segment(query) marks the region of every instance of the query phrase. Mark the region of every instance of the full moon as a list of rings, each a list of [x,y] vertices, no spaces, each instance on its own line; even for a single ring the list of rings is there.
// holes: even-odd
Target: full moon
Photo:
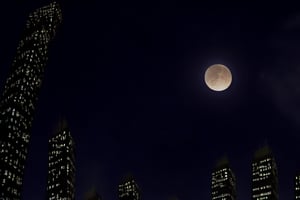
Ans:
[[[209,67],[208,67],[205,73],[204,78],[206,84],[211,90],[216,91],[221,91],[225,90],[231,85],[232,79],[232,75],[230,71],[225,65],[219,64],[215,64]]]

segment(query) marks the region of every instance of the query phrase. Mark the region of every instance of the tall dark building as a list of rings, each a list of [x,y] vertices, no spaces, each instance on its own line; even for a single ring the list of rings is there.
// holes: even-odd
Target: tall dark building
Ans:
[[[18,46],[16,56],[13,61],[9,76],[6,81],[4,91],[0,103],[0,198],[15,200],[19,200],[21,195],[21,189],[23,181],[24,166],[26,160],[34,112],[38,95],[40,88],[47,59],[48,46],[55,34],[57,26],[62,20],[60,6],[56,3],[52,3],[36,10],[29,15],[23,36]]]
[[[300,172],[298,172],[295,177],[294,182],[294,192],[295,198],[296,200],[300,199]]]
[[[235,200],[236,198],[236,183],[235,176],[232,171],[229,165],[228,159],[225,157],[218,161],[215,168],[212,173],[211,191],[212,199],[213,200]]]
[[[74,142],[69,130],[67,126],[65,121],[62,121],[59,127],[58,131],[49,141],[49,146],[48,169],[48,173],[47,192],[48,200],[74,200],[75,196],[75,163]]]
[[[118,191],[119,195],[118,195],[120,200],[139,200],[141,199],[140,195],[140,191],[138,186],[137,184],[131,175],[127,175],[119,186]]]
[[[255,152],[254,158],[252,164],[252,199],[255,200],[266,200],[264,199],[273,200],[278,200],[278,175],[276,163],[270,148],[267,146],[265,146]]]

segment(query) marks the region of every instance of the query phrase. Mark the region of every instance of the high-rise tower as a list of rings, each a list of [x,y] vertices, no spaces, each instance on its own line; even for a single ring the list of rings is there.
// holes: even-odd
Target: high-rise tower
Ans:
[[[214,170],[212,173],[212,180],[211,184],[212,200],[235,200],[236,198],[236,182],[235,177],[229,165],[228,159],[225,157],[218,161]]]
[[[264,146],[264,147],[256,151],[254,157],[252,164],[252,199],[255,200],[266,200],[264,199],[273,200],[278,200],[278,175],[276,163],[270,148],[268,146]]]
[[[121,184],[119,184],[119,190],[118,188],[119,198],[121,200],[140,200],[140,192],[139,188],[137,184],[131,175],[127,175],[129,176],[126,176]]]
[[[69,130],[68,126],[67,126],[65,121],[63,120],[59,126],[57,133],[53,137],[49,139],[48,175],[47,190],[47,200],[74,200],[75,196],[75,161],[74,142]]]
[[[58,4],[54,2],[44,7],[38,9],[31,13],[28,18],[23,36],[18,46],[16,56],[13,61],[9,76],[6,81],[4,91],[0,103],[0,198],[15,200],[19,200],[21,195],[21,189],[23,181],[24,166],[26,160],[34,112],[38,95],[40,88],[47,59],[48,45],[55,35],[56,30],[62,19],[61,10]]]

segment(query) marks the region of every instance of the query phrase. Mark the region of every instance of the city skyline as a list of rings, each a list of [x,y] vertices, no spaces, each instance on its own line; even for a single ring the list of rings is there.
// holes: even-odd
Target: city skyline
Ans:
[[[136,2],[104,2],[75,0],[71,2],[60,2],[64,19],[52,43],[39,99],[35,110],[24,180],[23,190],[24,198],[32,200],[44,198],[47,192],[48,154],[48,140],[52,135],[57,122],[57,116],[61,114],[66,115],[76,146],[76,199],[84,199],[84,195],[91,187],[95,187],[97,192],[103,199],[112,200],[118,198],[118,185],[121,178],[129,172],[133,174],[142,192],[141,199],[167,199],[171,197],[179,199],[211,199],[211,177],[216,159],[226,154],[230,160],[230,166],[236,177],[236,199],[252,199],[252,170],[253,154],[267,142],[272,149],[278,168],[278,198],[295,199],[295,177],[300,168],[300,164],[298,142],[300,138],[299,97],[298,87],[300,74],[298,68],[299,36],[298,9],[294,6],[274,5],[272,10],[267,3],[201,2],[184,1]],[[0,75],[1,93],[5,92],[5,81],[9,75],[9,67],[14,59],[19,40],[28,14],[38,8],[48,5],[49,1],[22,2],[13,0],[3,3],[3,11],[0,15],[0,22],[4,28],[0,36]],[[232,83],[227,90],[217,93],[208,89],[204,81],[204,73],[208,66],[219,63],[226,65],[232,73]]]

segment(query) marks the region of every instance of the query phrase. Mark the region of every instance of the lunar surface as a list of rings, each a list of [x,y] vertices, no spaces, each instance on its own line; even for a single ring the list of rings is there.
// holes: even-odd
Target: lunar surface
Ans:
[[[205,73],[204,80],[205,78],[205,82],[210,89],[214,91],[223,91],[227,89],[231,84],[232,80],[232,75],[230,71],[225,65],[219,64],[215,64],[209,67],[208,67]]]

